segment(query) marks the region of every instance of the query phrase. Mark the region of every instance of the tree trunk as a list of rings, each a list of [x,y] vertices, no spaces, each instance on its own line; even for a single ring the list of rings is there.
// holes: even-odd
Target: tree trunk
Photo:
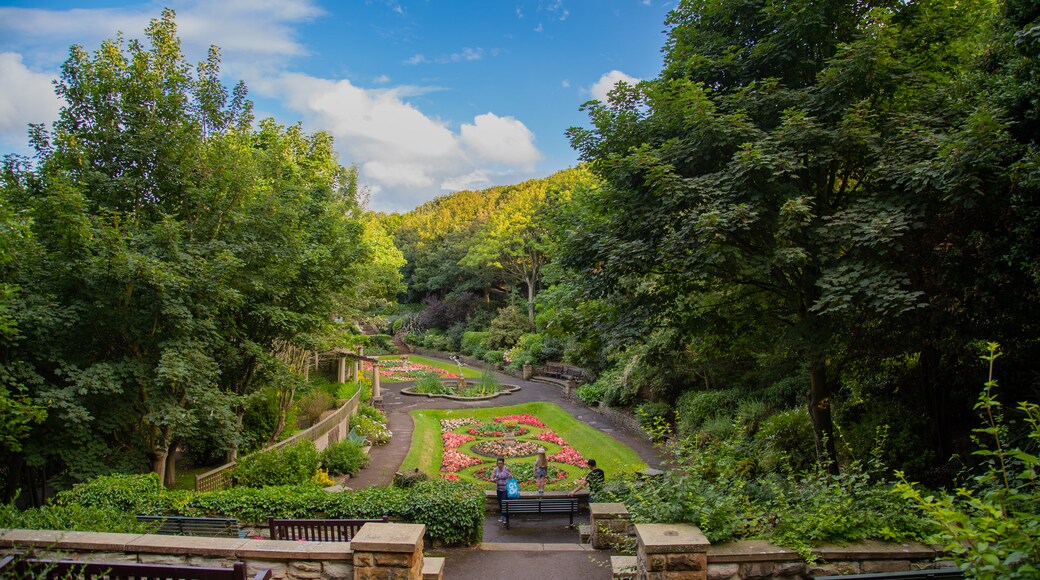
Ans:
[[[813,425],[818,460],[826,462],[829,470],[832,474],[839,474],[839,468],[837,458],[831,409],[831,388],[827,378],[826,359],[820,354],[812,354],[809,358],[810,384],[810,391],[809,412]]]
[[[165,470],[163,482],[165,487],[172,488],[176,485],[176,464],[178,445],[174,443],[167,453],[165,463]]]
[[[169,448],[165,447],[164,449],[153,456],[150,467],[153,472],[157,473],[161,482],[165,485],[166,464],[169,453]]]
[[[532,328],[535,329],[535,293],[536,281],[533,275],[526,280],[528,288],[528,310],[529,320]]]

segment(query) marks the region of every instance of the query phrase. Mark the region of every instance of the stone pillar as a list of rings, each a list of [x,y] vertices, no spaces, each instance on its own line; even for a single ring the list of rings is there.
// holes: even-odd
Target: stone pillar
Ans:
[[[337,361],[338,363],[337,368],[337,373],[338,381],[341,385],[346,382],[346,359],[345,355],[339,354]]]
[[[358,382],[360,377],[360,372],[361,364],[360,360],[356,359],[354,361],[354,382]],[[358,346],[357,351],[357,356],[363,356],[363,348]]]
[[[620,503],[589,503],[591,538],[591,543],[595,549],[608,550],[625,542],[628,536],[628,529],[631,519],[628,511],[625,505]]]
[[[380,380],[379,366],[378,362],[373,365],[373,375],[372,398],[373,405],[382,401]]]
[[[528,364],[524,364],[522,367],[522,376],[524,380],[530,380],[533,376],[533,369],[532,365]]]
[[[353,538],[350,544],[353,554],[354,576],[355,580],[418,580],[422,579],[423,557],[423,536],[425,532],[425,524],[367,523]]]
[[[682,578],[692,580],[707,580],[707,550],[710,544],[698,527],[684,524],[635,524],[637,539],[637,577],[641,580],[669,580],[673,578]]]

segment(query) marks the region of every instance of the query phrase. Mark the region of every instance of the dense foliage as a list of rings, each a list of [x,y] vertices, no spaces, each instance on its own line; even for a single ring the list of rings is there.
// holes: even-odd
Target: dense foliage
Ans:
[[[426,524],[429,539],[448,545],[473,545],[482,539],[485,503],[484,492],[471,485],[440,480],[418,482],[408,487],[371,487],[363,490],[329,493],[314,485],[274,486],[259,488],[240,488],[202,493],[168,491],[161,486],[155,474],[137,476],[102,476],[59,494],[54,503],[67,513],[99,510],[110,515],[100,521],[119,521],[134,514],[233,517],[245,522],[262,523],[271,517],[288,518],[376,518],[387,516],[394,520]],[[19,523],[40,522],[39,528],[46,528],[47,516],[55,508],[47,507],[19,517]],[[74,529],[95,530],[87,520],[76,520]]]
[[[221,83],[217,48],[195,67],[184,61],[171,10],[148,26],[145,41],[108,40],[94,53],[74,45],[55,88],[65,105],[53,127],[32,127],[33,159],[6,156],[0,178],[0,220],[4,221],[0,253],[0,470],[8,497],[20,486],[37,489],[80,481],[102,472],[153,470],[171,484],[177,449],[190,448],[195,456],[209,461],[237,449],[269,443],[285,430],[306,355],[337,340],[333,320],[385,302],[396,294],[401,257],[377,221],[363,213],[357,202],[356,170],[338,165],[330,135],[254,120],[244,84],[229,91]],[[267,416],[246,420],[247,410]]]

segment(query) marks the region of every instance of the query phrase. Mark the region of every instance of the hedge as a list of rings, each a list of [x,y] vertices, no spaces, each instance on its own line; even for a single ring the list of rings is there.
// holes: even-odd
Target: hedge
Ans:
[[[103,476],[59,494],[55,501],[60,505],[76,505],[132,514],[231,517],[257,524],[266,522],[269,517],[288,518],[375,518],[387,515],[393,520],[426,524],[429,541],[445,545],[472,545],[481,542],[485,510],[485,494],[479,487],[464,483],[436,480],[421,482],[410,488],[388,487],[372,487],[359,490],[329,493],[314,485],[278,486],[259,488],[240,488],[200,493],[164,490],[155,474]]]

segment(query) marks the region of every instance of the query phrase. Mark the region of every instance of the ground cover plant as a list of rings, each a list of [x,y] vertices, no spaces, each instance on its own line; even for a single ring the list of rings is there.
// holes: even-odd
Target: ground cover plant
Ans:
[[[381,381],[391,383],[415,381],[432,372],[440,378],[459,378],[459,367],[451,363],[414,355],[405,355],[392,357],[380,357],[380,375]],[[469,379],[481,377],[481,371],[462,366],[462,377]],[[366,373],[371,373],[372,365],[368,363],[363,363],[363,367]]]
[[[514,406],[479,409],[421,410],[412,412],[415,427],[411,448],[402,465],[402,470],[418,469],[447,479],[474,483],[486,489],[493,486],[487,477],[487,468],[493,465],[495,454],[509,455],[507,462],[523,488],[534,489],[533,464],[537,447],[545,447],[550,463],[549,489],[567,489],[586,472],[585,459],[594,457],[610,478],[624,472],[630,472],[643,468],[645,464],[634,451],[611,437],[582,422],[553,403],[528,403]],[[517,444],[509,447],[503,442],[508,429],[512,430]],[[519,456],[513,457],[511,450],[518,449]]]

